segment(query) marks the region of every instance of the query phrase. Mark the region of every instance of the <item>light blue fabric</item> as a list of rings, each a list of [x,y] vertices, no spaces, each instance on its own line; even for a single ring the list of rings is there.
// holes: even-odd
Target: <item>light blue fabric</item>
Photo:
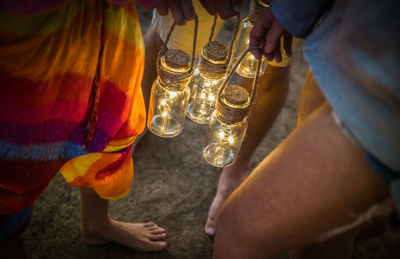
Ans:
[[[272,11],[275,16],[279,21],[293,36],[301,38],[305,38],[309,34],[316,23],[319,19],[332,3],[332,0],[304,0],[300,1],[296,0],[274,0],[270,6]]]
[[[325,96],[341,120],[363,148],[386,166],[395,172],[400,173],[400,1],[390,0],[337,0],[329,7],[328,1],[313,0],[306,0],[321,7],[312,7],[320,15],[325,14],[316,28],[307,36],[305,47],[305,55],[316,78]],[[298,13],[308,13],[299,9],[307,9],[307,5],[300,4],[295,0],[279,0],[272,3],[271,8],[275,16],[289,30],[301,35],[305,34],[315,27],[311,21],[315,21],[315,16],[296,17],[305,21],[297,22],[285,16],[293,12],[282,12],[286,8],[295,8]]]

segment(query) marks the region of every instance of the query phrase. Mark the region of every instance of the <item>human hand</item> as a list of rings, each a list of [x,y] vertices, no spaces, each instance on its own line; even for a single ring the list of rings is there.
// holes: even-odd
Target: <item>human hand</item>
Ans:
[[[170,10],[175,22],[179,25],[185,25],[186,21],[194,18],[195,13],[193,5],[191,0],[151,0],[153,1],[138,0],[139,4],[144,8],[149,9],[156,8],[158,12],[161,16],[167,16]]]
[[[190,20],[194,18],[195,13],[193,5],[191,0],[164,0],[156,6],[158,13],[163,16],[167,15],[170,10],[173,17],[177,25],[184,25],[188,19],[189,20]]]
[[[274,16],[269,8],[265,8],[256,23],[250,34],[250,46],[260,46],[263,50],[263,54],[258,50],[253,50],[252,53],[257,59],[261,59],[261,55],[265,55],[268,61],[275,59],[278,63],[282,61],[281,44],[281,38],[283,35],[283,47],[288,57],[292,55],[292,51],[291,47],[292,43],[292,36],[279,22]]]
[[[214,15],[218,13],[221,18],[225,20],[236,15],[240,12],[242,3],[242,0],[200,0],[200,2],[205,9],[206,9],[209,14]]]

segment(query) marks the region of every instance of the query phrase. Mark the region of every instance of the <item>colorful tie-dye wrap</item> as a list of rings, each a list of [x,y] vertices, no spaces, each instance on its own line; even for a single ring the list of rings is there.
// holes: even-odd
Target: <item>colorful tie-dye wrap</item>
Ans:
[[[74,0],[53,12],[36,16],[0,14],[0,214],[12,214],[32,204],[43,191],[56,173],[60,171],[71,185],[92,187],[102,198],[115,199],[123,196],[129,191],[133,178],[133,169],[131,145],[145,125],[145,111],[141,88],[141,81],[144,65],[144,49],[139,22],[133,3],[115,5],[99,0]],[[84,143],[89,114],[91,92],[98,63],[99,65],[99,97],[94,136],[89,146],[84,150]],[[99,59],[99,51],[102,46],[103,50]]]

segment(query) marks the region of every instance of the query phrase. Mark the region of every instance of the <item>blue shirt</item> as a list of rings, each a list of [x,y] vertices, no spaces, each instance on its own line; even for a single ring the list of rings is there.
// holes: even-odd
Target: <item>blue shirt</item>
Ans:
[[[305,49],[305,55],[316,78],[325,96],[346,127],[365,150],[395,172],[400,172],[400,1],[390,0],[339,0],[335,1],[327,0],[275,0],[271,5],[272,12],[285,28],[295,36],[306,38]]]

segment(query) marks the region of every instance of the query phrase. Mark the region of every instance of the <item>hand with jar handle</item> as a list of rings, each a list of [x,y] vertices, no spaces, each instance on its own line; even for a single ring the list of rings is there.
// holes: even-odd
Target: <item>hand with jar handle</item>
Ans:
[[[262,46],[262,49],[264,49],[263,53],[257,50],[252,51],[253,55],[257,58],[261,58],[261,55],[265,55],[268,60],[270,61],[274,59],[278,62],[282,61],[281,44],[281,37],[283,37],[283,47],[287,55],[290,56],[292,55],[291,45],[292,47],[292,36],[275,17],[269,8],[265,8],[250,34],[250,46]]]
[[[158,12],[161,16],[166,16],[170,11],[177,25],[183,25],[189,20],[193,20],[195,13],[194,8],[191,0],[153,0],[149,1],[145,0],[139,0],[138,2],[143,8],[147,9],[151,9],[156,8]]]
[[[242,6],[242,0],[200,0],[201,3],[206,10],[212,15],[219,14],[220,17],[225,20],[239,14]]]

